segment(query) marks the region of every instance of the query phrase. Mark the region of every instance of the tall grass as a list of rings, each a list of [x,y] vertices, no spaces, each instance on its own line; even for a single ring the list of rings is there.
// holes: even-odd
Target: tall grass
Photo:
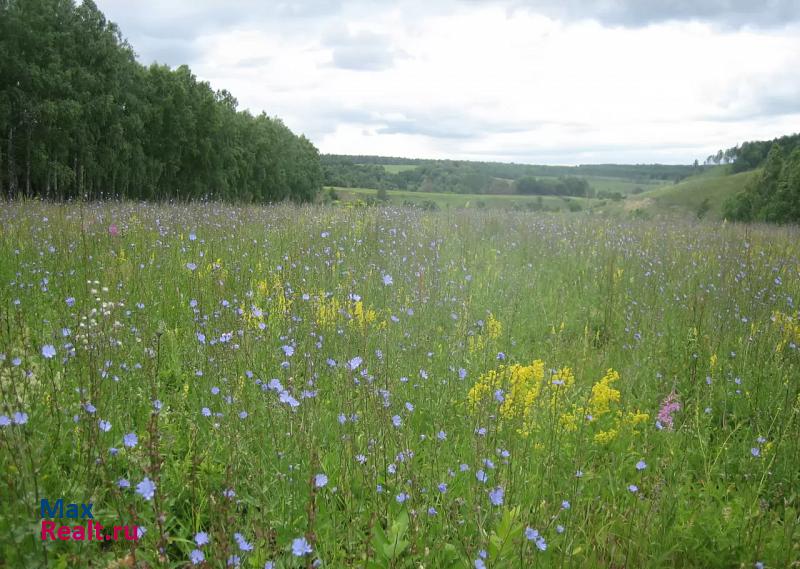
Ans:
[[[475,210],[426,213],[404,209],[187,205],[4,203],[0,229],[0,557],[8,567],[225,567],[627,567],[788,567],[800,559],[798,520],[800,478],[799,363],[800,234],[794,229],[666,222],[658,223]],[[100,524],[139,524],[147,531],[137,542],[42,542],[39,500],[61,498],[68,502],[92,502]]]

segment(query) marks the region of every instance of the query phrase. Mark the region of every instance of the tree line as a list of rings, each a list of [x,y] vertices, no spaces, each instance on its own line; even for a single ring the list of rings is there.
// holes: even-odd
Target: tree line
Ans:
[[[369,155],[345,155],[327,154],[322,156],[323,165],[338,163],[357,165],[390,165],[413,166],[447,164],[478,167],[496,177],[514,179],[524,176],[543,176],[547,177],[570,176],[592,176],[622,178],[644,182],[652,180],[663,181],[678,181],[697,173],[698,165],[648,164],[583,164],[575,166],[540,165],[517,163],[410,158]]]
[[[645,183],[654,180],[676,182],[698,172],[702,167],[687,165],[622,165],[610,164],[567,166],[553,166],[490,162],[420,159],[373,156],[322,155],[323,182],[326,186],[372,188],[386,190],[399,190],[472,194],[506,194],[563,195],[591,197],[591,189],[584,176],[619,178]]]
[[[526,176],[516,181],[514,185],[516,193],[526,195],[550,195],[584,197],[594,197],[594,190],[589,184],[585,178],[565,176],[557,178],[536,178],[532,176]]]
[[[784,155],[789,156],[795,148],[800,148],[800,133],[797,134],[787,135],[772,140],[758,141],[746,141],[739,145],[724,150],[720,150],[715,154],[709,155],[706,159],[706,164],[731,164],[731,172],[737,173],[755,169],[764,163],[773,145],[779,145]]]
[[[296,136],[277,118],[237,110],[238,102],[227,90],[213,90],[207,82],[199,81],[187,66],[141,65],[117,26],[108,20],[91,0],[77,4],[71,0],[0,0],[0,147],[0,194],[12,199],[24,195],[54,199],[120,197],[140,199],[196,199],[207,198],[250,201],[312,200],[323,184],[318,150],[303,136]]]

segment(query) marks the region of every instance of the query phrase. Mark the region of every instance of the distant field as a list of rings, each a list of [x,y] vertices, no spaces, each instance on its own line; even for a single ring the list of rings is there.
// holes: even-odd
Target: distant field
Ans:
[[[498,208],[532,207],[541,201],[542,206],[551,210],[568,211],[570,202],[577,203],[584,209],[590,207],[593,202],[598,201],[584,198],[563,198],[555,196],[486,195],[478,194],[430,193],[395,190],[387,192],[389,203],[400,205],[409,202],[419,205],[431,200],[440,208],[475,208],[479,207]],[[365,200],[377,196],[377,190],[368,188],[349,188],[333,187],[339,197],[343,201]]]
[[[651,215],[694,215],[704,200],[708,199],[709,209],[707,216],[720,220],[724,203],[729,197],[744,189],[749,181],[760,174],[760,170],[731,175],[729,166],[720,166],[691,177],[677,184],[658,180],[638,181],[605,177],[586,177],[595,192],[620,192],[626,199],[620,200],[549,196],[531,196],[507,194],[475,194],[429,193],[397,190],[387,192],[389,203],[397,205],[412,203],[419,205],[432,200],[439,208],[467,208],[480,207],[510,209],[521,208],[534,208],[538,204],[551,211],[570,211],[570,203],[579,205],[581,210],[590,210],[599,214],[626,215],[641,212]],[[335,187],[335,191],[343,201],[364,200],[377,195],[377,190],[370,188],[349,188]],[[392,167],[408,169],[415,166],[403,166],[383,165],[387,168]],[[577,205],[571,205],[574,211]]]
[[[623,178],[606,177],[598,176],[579,176],[586,179],[594,190],[598,192],[604,191],[609,192],[619,192],[625,195],[634,194],[637,189],[645,191],[665,184],[666,180],[643,180],[641,181]],[[396,174],[400,172],[413,170],[419,167],[417,165],[409,164],[381,164],[385,172],[391,174]],[[556,178],[559,176],[537,175],[536,178]],[[507,179],[512,184],[513,180]]]
[[[665,180],[648,180],[642,181],[620,178],[593,176],[579,176],[587,181],[595,193],[604,192],[618,192],[624,195],[628,195],[635,194],[638,189],[642,192],[659,187],[667,183]],[[551,176],[541,175],[535,177],[543,179],[555,179],[559,176]],[[514,180],[506,180],[513,184]]]
[[[384,164],[380,166],[382,166],[386,172],[392,174],[396,174],[403,171],[413,170],[417,168],[417,165],[409,164]]]
[[[602,191],[611,192],[619,192],[625,195],[634,194],[638,188],[645,191],[661,186],[666,183],[664,180],[655,180],[639,181],[617,178],[595,177],[585,177],[597,194]]]

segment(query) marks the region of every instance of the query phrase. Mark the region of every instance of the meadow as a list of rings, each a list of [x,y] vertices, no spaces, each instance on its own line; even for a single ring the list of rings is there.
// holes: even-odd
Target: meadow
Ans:
[[[708,168],[677,183],[665,180],[641,180],[596,176],[585,176],[586,181],[597,194],[594,198],[548,195],[494,194],[481,194],[387,190],[385,194],[385,203],[393,205],[411,205],[427,208],[479,208],[555,212],[589,211],[605,216],[628,217],[632,215],[643,217],[666,217],[677,218],[698,215],[716,220],[723,220],[725,202],[747,187],[761,175],[761,168],[733,174],[729,165]],[[335,194],[344,202],[368,201],[377,199],[377,188],[333,187]],[[556,179],[553,175],[541,179]],[[404,170],[415,167],[403,165]]]
[[[435,208],[444,209],[454,208],[459,209],[479,208],[502,209],[531,209],[536,208],[552,211],[569,211],[569,203],[576,204],[581,209],[593,205],[593,200],[579,197],[535,196],[504,194],[461,194],[441,192],[424,192],[401,190],[386,190],[386,205],[422,207],[429,207],[435,203]],[[369,188],[355,188],[333,187],[332,189],[340,200],[347,202],[367,202],[371,200],[377,200],[377,190]]]
[[[414,170],[418,166],[410,164],[383,164],[382,166],[386,172],[394,174],[405,171]]]
[[[393,207],[162,205],[127,202],[52,204],[19,201],[0,208],[0,560],[1,567],[198,567],[541,568],[628,567],[787,568],[800,562],[800,351],[800,231],[796,229],[682,220],[616,220],[595,216],[469,209],[432,212]],[[144,527],[137,541],[41,541],[41,499],[92,504],[96,522]]]

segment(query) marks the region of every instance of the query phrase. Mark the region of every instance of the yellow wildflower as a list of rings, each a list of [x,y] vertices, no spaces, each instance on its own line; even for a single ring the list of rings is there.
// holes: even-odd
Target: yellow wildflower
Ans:
[[[627,412],[625,419],[625,423],[629,425],[634,426],[644,422],[647,422],[649,418],[649,414],[641,412],[637,410],[636,412]]]
[[[363,301],[359,301],[355,302],[350,313],[351,319],[350,324],[357,326],[363,331],[370,324],[376,320],[377,316],[376,311],[370,308],[364,309]]]
[[[594,441],[599,444],[607,444],[614,440],[618,433],[617,429],[608,429],[610,430],[598,432],[594,437]]]
[[[610,385],[619,379],[619,373],[609,368],[605,376],[593,386],[589,402],[589,408],[590,412],[595,418],[609,412],[611,402],[619,402],[621,397],[621,393]]]
[[[322,293],[317,304],[316,317],[317,324],[322,328],[327,328],[335,325],[337,321],[341,307],[339,301],[334,296],[327,300]]]
[[[487,319],[485,328],[487,334],[490,339],[496,339],[500,337],[502,333],[502,325],[500,321],[491,313],[490,313]]]

